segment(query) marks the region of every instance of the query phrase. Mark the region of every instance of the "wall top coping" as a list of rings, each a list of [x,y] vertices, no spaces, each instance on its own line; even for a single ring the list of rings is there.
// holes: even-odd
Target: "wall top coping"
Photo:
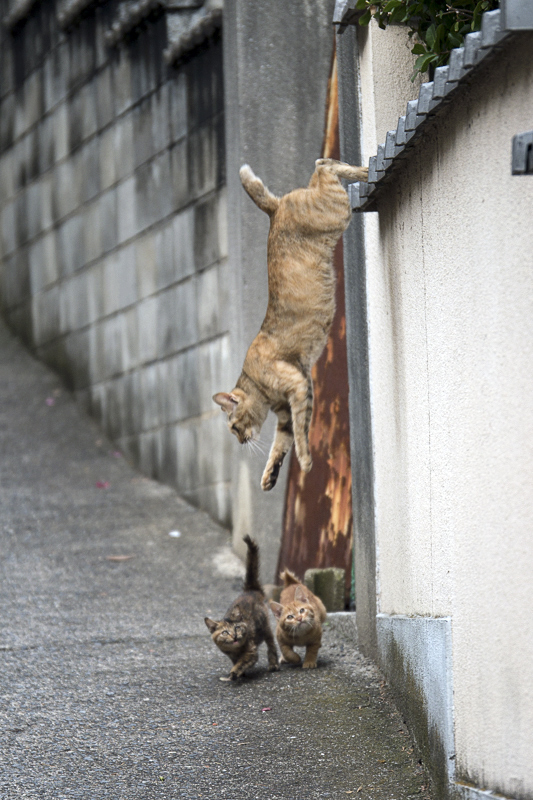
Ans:
[[[405,115],[399,117],[396,129],[388,130],[385,143],[378,145],[377,154],[370,158],[368,183],[358,182],[348,185],[348,191],[353,211],[366,211],[375,210],[375,202],[384,189],[397,165],[412,152],[431,118],[452,100],[457,88],[466,81],[488,55],[498,50],[515,31],[533,31],[533,4],[528,0],[501,0],[500,9],[486,12],[482,16],[481,30],[468,34],[465,38],[463,47],[452,49],[448,65],[436,69],[433,81],[421,84],[418,98],[408,102]],[[333,21],[342,28],[354,21],[355,0],[337,0]]]

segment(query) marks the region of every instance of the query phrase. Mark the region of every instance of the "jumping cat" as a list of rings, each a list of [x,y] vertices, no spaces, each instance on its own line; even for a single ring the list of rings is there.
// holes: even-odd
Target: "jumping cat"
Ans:
[[[311,370],[326,344],[335,312],[335,275],[332,263],[334,247],[351,220],[350,201],[339,179],[367,180],[368,168],[351,166],[332,159],[319,159],[307,188],[295,190],[280,198],[273,195],[247,165],[241,167],[240,176],[243,186],[257,206],[270,216],[270,228],[267,251],[269,296],[266,315],[259,332],[249,348],[236,387],[229,393],[219,392],[212,398],[228,414],[228,427],[241,444],[256,440],[270,408],[278,417],[277,429],[260,486],[266,491],[274,487],[285,456],[294,441],[298,460],[303,471],[308,472],[312,466],[308,437],[313,401]]]
[[[301,664],[301,657],[293,651],[295,646],[306,646],[306,651],[303,668],[317,668],[317,655],[321,646],[322,632],[322,624],[326,618],[326,610],[321,600],[302,584],[292,572],[286,569],[280,576],[284,582],[284,587],[281,593],[280,603],[270,601],[270,606],[277,620],[276,635],[282,654],[281,663],[286,662],[296,665]]]
[[[205,622],[217,647],[230,658],[234,665],[227,678],[222,677],[221,680],[232,681],[240,677],[257,662],[259,645],[263,642],[267,644],[269,671],[279,670],[278,656],[274,638],[269,622],[264,592],[259,579],[259,564],[258,545],[247,535],[244,540],[248,547],[246,565],[246,570],[242,594],[231,604],[222,620],[215,621],[206,617]]]

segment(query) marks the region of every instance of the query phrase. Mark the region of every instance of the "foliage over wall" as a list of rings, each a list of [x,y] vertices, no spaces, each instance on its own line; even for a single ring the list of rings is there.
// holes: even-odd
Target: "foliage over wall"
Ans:
[[[497,8],[499,4],[498,0],[376,0],[358,0],[356,8],[364,12],[359,21],[359,25],[368,25],[371,19],[375,19],[381,28],[394,23],[403,23],[409,27],[409,35],[413,40],[412,53],[417,56],[412,80],[417,74],[429,71],[433,73],[434,69],[446,63],[452,49],[461,46],[465,35],[480,29],[483,12]]]

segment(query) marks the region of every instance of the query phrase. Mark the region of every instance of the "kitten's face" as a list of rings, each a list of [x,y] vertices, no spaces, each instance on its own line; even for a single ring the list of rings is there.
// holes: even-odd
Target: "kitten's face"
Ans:
[[[304,633],[313,628],[315,624],[315,613],[313,607],[304,601],[299,600],[284,607],[280,619],[281,626],[288,634]]]
[[[254,414],[252,406],[252,400],[243,393],[234,391],[231,394],[221,393],[214,395],[213,400],[222,407],[228,416],[228,427],[231,433],[235,435],[240,443],[243,444],[253,441],[258,437],[260,431],[261,425]]]
[[[229,653],[233,651],[237,651],[242,647],[247,636],[247,624],[241,621],[233,622],[226,620],[214,621],[205,617],[205,622],[212,635],[212,639],[217,646],[225,653]]]

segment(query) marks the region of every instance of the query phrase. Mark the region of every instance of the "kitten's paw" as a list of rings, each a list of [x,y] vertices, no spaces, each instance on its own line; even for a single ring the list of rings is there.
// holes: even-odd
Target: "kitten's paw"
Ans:
[[[368,167],[360,167],[359,169],[360,173],[360,177],[358,177],[359,182],[360,181],[364,181],[364,182],[368,181]]]
[[[305,660],[302,666],[303,669],[313,669],[317,668],[317,662],[307,662]]]
[[[279,664],[271,664],[270,666],[269,664],[268,671],[270,672],[279,671],[280,669],[280,668]]]

